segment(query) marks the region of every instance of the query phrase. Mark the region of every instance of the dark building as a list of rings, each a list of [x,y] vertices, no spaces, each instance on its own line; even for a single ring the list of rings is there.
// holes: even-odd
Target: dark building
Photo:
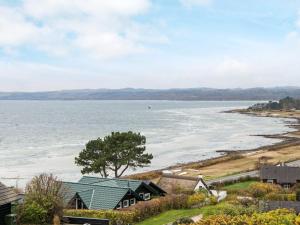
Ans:
[[[3,225],[5,224],[5,216],[9,214],[11,214],[12,203],[13,203],[19,199],[19,198],[15,191],[11,188],[6,186],[0,182],[0,224]]]
[[[283,165],[277,166],[269,165],[265,165],[261,167],[260,172],[260,178],[262,182],[278,184],[285,188],[289,188],[296,184],[300,182],[300,167],[291,167]]]
[[[64,185],[68,193],[65,200],[68,208],[79,209],[117,209],[126,208],[132,205],[134,205],[139,201],[145,201],[149,200],[153,197],[158,196],[162,196],[166,194],[166,192],[160,188],[160,187],[149,181],[132,180],[128,179],[104,178],[84,176],[79,181],[75,183],[69,182],[64,182]]]

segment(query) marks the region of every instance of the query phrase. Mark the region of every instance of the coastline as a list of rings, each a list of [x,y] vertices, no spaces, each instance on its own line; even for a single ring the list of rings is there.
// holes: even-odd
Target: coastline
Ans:
[[[251,171],[256,169],[257,164],[260,159],[264,159],[271,163],[275,164],[281,162],[288,162],[300,159],[300,111],[250,111],[246,109],[237,109],[228,111],[224,113],[238,113],[250,116],[267,117],[290,119],[294,119],[296,123],[286,123],[286,125],[296,130],[274,135],[254,135],[281,140],[277,143],[248,150],[228,150],[216,151],[222,155],[208,159],[172,165],[162,169],[139,173],[125,176],[134,179],[152,179],[154,182],[158,180],[164,170],[171,170],[173,173],[188,176],[193,176],[195,177],[201,175],[207,180],[234,174]]]

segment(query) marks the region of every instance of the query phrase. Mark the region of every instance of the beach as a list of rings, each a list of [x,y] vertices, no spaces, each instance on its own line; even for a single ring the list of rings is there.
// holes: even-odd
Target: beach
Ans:
[[[281,134],[271,135],[261,135],[267,138],[271,138],[280,139],[281,141],[277,143],[265,146],[247,150],[230,150],[222,151],[223,155],[209,159],[175,165],[167,167],[162,170],[152,171],[146,173],[136,174],[131,177],[136,178],[143,177],[143,178],[148,176],[154,180],[158,179],[162,171],[167,170],[177,174],[188,176],[203,176],[205,180],[210,180],[216,178],[256,170],[260,160],[264,160],[268,163],[275,164],[293,161],[300,159],[300,111],[250,111],[246,109],[237,109],[235,110],[226,111],[226,113],[232,113],[245,114],[249,116],[262,117],[285,118],[294,119],[295,123],[287,122],[286,126],[292,127],[296,130],[290,132],[286,132]]]

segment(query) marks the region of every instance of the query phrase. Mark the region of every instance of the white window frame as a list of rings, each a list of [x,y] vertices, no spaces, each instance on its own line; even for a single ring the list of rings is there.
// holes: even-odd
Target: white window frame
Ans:
[[[268,178],[267,183],[273,184],[274,182],[274,180],[270,179],[269,180]]]
[[[135,205],[136,203],[136,199],[135,198],[131,198],[130,201],[130,205]]]
[[[285,189],[290,189],[291,185],[289,184],[284,184],[283,187]]]
[[[150,200],[151,198],[151,194],[149,193],[145,193],[144,196],[144,200]]]
[[[122,202],[120,201],[117,206],[116,209],[121,209],[122,207]]]
[[[123,208],[128,208],[129,206],[129,200],[124,200],[123,203]]]

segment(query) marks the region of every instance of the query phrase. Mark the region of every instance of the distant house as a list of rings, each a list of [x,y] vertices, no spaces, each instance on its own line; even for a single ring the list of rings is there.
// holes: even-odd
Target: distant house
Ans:
[[[262,182],[278,184],[285,188],[289,188],[296,184],[300,182],[300,167],[292,167],[283,165],[277,166],[269,165],[265,165],[261,167],[260,172],[260,178]]]
[[[154,196],[161,196],[167,193],[151,182],[138,181],[138,180],[121,179],[101,178],[84,176],[77,183],[69,182],[63,182],[68,194],[66,198],[67,207],[75,209],[93,209],[97,210],[102,209],[117,209],[126,208],[132,205],[134,205],[139,201],[145,201],[149,200]]]
[[[165,190],[169,193],[171,193],[177,190],[178,189],[186,191],[195,191],[203,189],[207,191],[211,194],[211,192],[208,187],[204,181],[201,177],[196,177],[184,176],[169,174],[163,174],[158,183],[158,186]]]
[[[5,216],[9,214],[11,214],[12,203],[13,203],[20,199],[19,198],[15,191],[11,188],[6,186],[0,182],[0,225],[5,224]]]

